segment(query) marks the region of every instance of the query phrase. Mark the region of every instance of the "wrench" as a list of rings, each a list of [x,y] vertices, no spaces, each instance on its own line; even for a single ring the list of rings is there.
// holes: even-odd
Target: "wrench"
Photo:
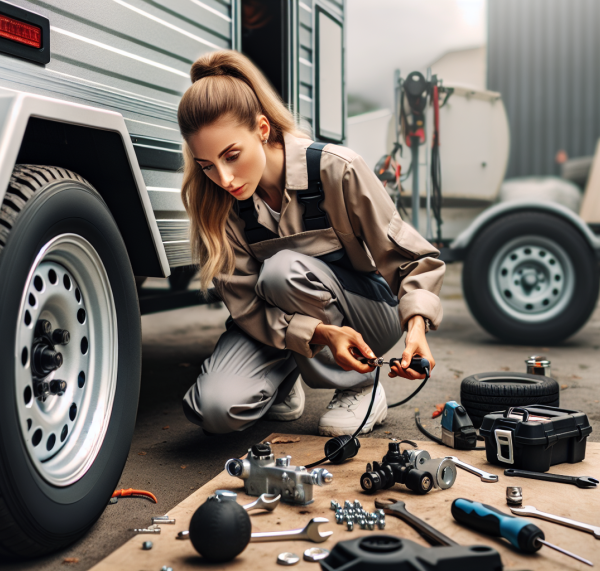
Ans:
[[[600,483],[597,479],[590,477],[579,477],[537,472],[514,469],[505,469],[504,474],[507,476],[514,476],[534,479],[575,485],[580,488],[595,488]]]
[[[595,526],[579,522],[569,519],[539,511],[533,506],[525,506],[521,507],[510,507],[511,511],[516,515],[534,517],[562,525],[581,531],[587,532],[593,534],[596,539],[600,539],[600,526]]]
[[[318,543],[324,542],[332,535],[333,531],[320,532],[318,525],[328,523],[328,519],[319,517],[310,520],[308,524],[303,528],[286,531],[266,532],[251,533],[251,542],[283,541],[286,540],[306,540]]]
[[[440,532],[419,518],[408,512],[403,501],[398,500],[391,498],[386,499],[375,499],[375,507],[383,510],[385,514],[397,517],[412,527],[433,546],[454,546],[458,545],[455,541]]]
[[[483,471],[471,465],[461,461],[457,457],[453,456],[447,456],[447,458],[456,464],[456,466],[466,471],[476,475],[480,477],[481,481],[486,482],[498,482],[499,479],[497,475]]]
[[[262,494],[254,501],[250,503],[243,506],[242,507],[247,511],[259,509],[263,509],[269,511],[273,511],[279,504],[282,495],[266,494]]]

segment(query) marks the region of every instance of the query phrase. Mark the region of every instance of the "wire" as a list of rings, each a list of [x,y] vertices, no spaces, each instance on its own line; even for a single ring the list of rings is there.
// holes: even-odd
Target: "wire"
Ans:
[[[420,417],[420,413],[417,409],[415,412],[415,422],[420,432],[433,441],[442,445],[449,446],[440,438],[434,435],[426,430],[421,423]],[[486,450],[486,447],[476,447],[469,450]],[[454,447],[448,446],[452,448]]]
[[[380,367],[377,367],[376,372],[374,385],[373,386],[371,400],[366,414],[362,422],[358,428],[348,441],[325,457],[318,461],[305,466],[306,470],[312,468],[330,459],[337,454],[346,446],[356,438],[366,423],[370,415],[374,402],[379,382],[380,371]]]

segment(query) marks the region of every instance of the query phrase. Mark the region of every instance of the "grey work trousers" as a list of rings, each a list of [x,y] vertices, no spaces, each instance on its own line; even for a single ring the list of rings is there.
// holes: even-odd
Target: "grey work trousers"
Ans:
[[[344,371],[335,361],[329,348],[325,347],[311,359],[292,350],[275,348],[258,341],[243,331],[229,317],[226,331],[219,339],[212,355],[205,360],[196,382],[184,396],[183,407],[187,418],[210,433],[227,433],[246,429],[263,416],[273,404],[284,401],[300,373],[308,387],[342,389],[373,385],[375,372],[365,374],[354,371]],[[303,254],[289,250],[282,250],[263,262],[255,292],[268,303],[279,308],[288,314],[300,313],[320,319],[323,323],[339,326],[348,326],[359,332],[377,356],[382,356],[398,342],[402,334],[398,310],[398,300],[382,277],[374,273],[368,274],[344,269]]]

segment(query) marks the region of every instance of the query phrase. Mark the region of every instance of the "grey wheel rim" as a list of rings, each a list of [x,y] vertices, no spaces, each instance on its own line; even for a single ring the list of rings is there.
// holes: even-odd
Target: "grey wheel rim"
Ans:
[[[15,396],[22,437],[29,456],[40,475],[50,484],[61,487],[73,484],[87,472],[98,455],[110,420],[117,379],[118,337],[116,309],[108,277],[100,256],[88,241],[76,234],[63,234],[54,238],[42,248],[31,267],[23,293],[16,330],[15,373]],[[61,332],[69,331],[70,339],[66,345],[60,341]],[[61,395],[59,381],[67,382]],[[46,322],[50,323],[45,333],[41,333]]]
[[[574,294],[574,269],[570,258],[564,249],[555,241],[541,236],[530,235],[517,238],[510,241],[495,254],[490,265],[488,278],[490,290],[494,300],[503,312],[518,321],[526,323],[538,323],[548,321],[563,312],[569,304]]]

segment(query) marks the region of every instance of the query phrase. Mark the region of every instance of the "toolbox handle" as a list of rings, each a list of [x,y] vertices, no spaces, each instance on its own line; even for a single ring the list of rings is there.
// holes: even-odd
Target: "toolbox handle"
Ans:
[[[503,417],[506,418],[512,414],[514,412],[519,412],[523,413],[523,422],[527,422],[529,418],[530,414],[529,411],[524,408],[518,407],[511,407],[504,411]]]
[[[495,428],[494,432],[497,448],[497,457],[499,461],[505,463],[514,464],[514,458],[512,438],[512,433],[510,430],[496,429]],[[508,456],[504,456],[502,452],[502,446],[508,446]]]

